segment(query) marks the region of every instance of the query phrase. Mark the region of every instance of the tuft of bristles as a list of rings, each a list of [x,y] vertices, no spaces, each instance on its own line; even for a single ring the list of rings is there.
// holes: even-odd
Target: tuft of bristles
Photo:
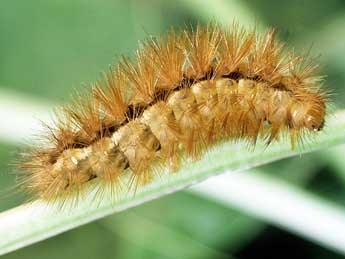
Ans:
[[[283,44],[276,41],[273,30],[269,30],[261,37],[254,31],[248,32],[235,24],[226,31],[213,23],[205,27],[198,26],[192,31],[184,30],[178,33],[172,30],[160,38],[149,38],[136,53],[134,62],[124,57],[119,64],[105,74],[104,79],[92,85],[90,94],[76,96],[72,104],[62,108],[57,114],[55,126],[49,127],[41,145],[30,150],[19,165],[23,172],[20,178],[20,185],[35,197],[50,200],[67,197],[75,192],[80,193],[89,182],[95,178],[99,179],[97,186],[99,194],[108,186],[114,194],[122,188],[135,188],[150,181],[156,173],[167,167],[171,173],[178,170],[182,159],[187,158],[198,160],[208,148],[222,141],[243,139],[254,145],[259,137],[265,140],[267,145],[283,134],[290,136],[292,148],[307,134],[323,129],[326,110],[327,94],[321,89],[322,77],[316,76],[317,66],[302,56],[283,51]],[[124,175],[130,180],[124,184]]]

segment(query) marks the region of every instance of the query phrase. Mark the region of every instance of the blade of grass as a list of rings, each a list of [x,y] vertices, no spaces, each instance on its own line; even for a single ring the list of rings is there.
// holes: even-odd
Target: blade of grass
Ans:
[[[259,142],[256,148],[253,152],[247,150],[245,143],[239,143],[235,144],[227,143],[220,145],[205,155],[203,159],[195,163],[185,164],[178,174],[166,174],[156,179],[150,184],[144,187],[140,187],[137,191],[136,195],[126,192],[120,194],[115,202],[109,193],[105,193],[103,200],[99,203],[87,198],[80,201],[78,205],[69,210],[59,210],[54,203],[48,205],[42,201],[38,201],[20,206],[0,214],[0,254],[6,253],[47,238],[76,227],[106,216],[177,191],[202,181],[212,176],[228,171],[240,171],[283,158],[305,153],[315,150],[322,149],[345,142],[345,111],[341,111],[333,115],[328,121],[328,127],[319,135],[317,139],[306,146],[301,150],[296,150],[292,151],[287,143],[276,143],[265,149],[264,143]]]
[[[35,98],[16,92],[7,91],[0,88],[0,116],[2,120],[0,128],[0,137],[1,141],[13,143],[23,141],[32,137],[32,134],[42,129],[42,126],[39,120],[47,122],[50,121],[51,117],[50,113],[54,107],[52,103],[49,104],[40,98]]]
[[[345,209],[305,191],[298,187],[260,173],[256,173],[255,170],[249,173],[243,172],[235,174],[226,174],[202,183],[192,188],[192,192],[225,205],[225,206],[238,209],[272,224],[285,229],[343,254],[345,254]]]

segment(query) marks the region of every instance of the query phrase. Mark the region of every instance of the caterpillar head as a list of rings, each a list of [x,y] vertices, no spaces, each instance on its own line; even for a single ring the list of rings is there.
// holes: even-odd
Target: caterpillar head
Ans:
[[[324,127],[326,108],[324,99],[321,95],[317,94],[313,94],[309,100],[309,104],[304,117],[304,126],[310,130],[316,131],[320,131]]]
[[[304,93],[304,95],[300,94],[300,97],[298,101],[294,101],[290,108],[291,115],[290,120],[290,126],[295,129],[300,129],[304,128],[313,131],[320,131],[324,126],[326,107],[324,98],[322,95],[315,93]]]

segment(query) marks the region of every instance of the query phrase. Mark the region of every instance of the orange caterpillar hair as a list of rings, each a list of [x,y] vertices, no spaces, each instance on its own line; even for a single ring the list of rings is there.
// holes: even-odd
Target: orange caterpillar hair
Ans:
[[[249,33],[235,25],[225,31],[215,25],[209,25],[205,27],[199,26],[191,32],[186,30],[179,33],[172,31],[158,39],[151,38],[144,42],[142,48],[136,52],[136,63],[124,58],[114,69],[106,74],[105,79],[94,84],[90,96],[81,96],[71,105],[63,107],[57,118],[55,127],[49,129],[42,145],[30,151],[20,165],[24,172],[20,182],[24,188],[36,197],[49,200],[82,190],[86,183],[95,178],[99,178],[99,184],[110,184],[115,191],[121,186],[121,177],[125,175],[129,176],[130,184],[135,186],[149,182],[155,171],[159,171],[161,166],[168,167],[171,172],[178,170],[182,157],[198,159],[207,148],[221,141],[244,139],[254,144],[259,137],[266,140],[267,144],[276,139],[282,132],[290,136],[292,147],[307,133],[323,129],[327,94],[320,87],[322,78],[315,76],[316,66],[306,62],[304,57],[291,54],[283,55],[283,45],[275,40],[273,30],[268,30],[263,37],[258,37],[254,31]]]

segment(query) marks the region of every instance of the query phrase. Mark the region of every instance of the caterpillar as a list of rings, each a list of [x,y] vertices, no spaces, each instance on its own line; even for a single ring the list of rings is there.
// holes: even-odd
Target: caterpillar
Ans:
[[[237,25],[230,26],[226,31],[215,24],[204,26],[199,25],[193,30],[185,29],[178,33],[173,30],[158,38],[152,37],[143,42],[135,55],[135,62],[124,56],[120,62],[105,73],[103,78],[91,85],[87,93],[75,97],[71,104],[64,106],[57,111],[54,126],[47,126],[46,134],[41,135],[41,144],[31,149],[25,154],[19,164],[22,173],[19,179],[20,186],[34,197],[49,200],[59,197],[66,197],[72,193],[82,191],[87,184],[97,177],[99,189],[109,184],[115,192],[123,185],[123,176],[128,178],[127,187],[143,185],[151,181],[156,173],[165,168],[170,172],[176,172],[186,157],[196,161],[211,147],[220,142],[227,141],[245,140],[253,147],[260,137],[268,145],[282,134],[290,138],[292,149],[307,135],[323,129],[326,114],[327,94],[321,87],[324,78],[317,75],[318,66],[303,56],[285,51],[284,44],[276,41],[274,29],[269,29],[260,37],[255,30],[249,31]]]

